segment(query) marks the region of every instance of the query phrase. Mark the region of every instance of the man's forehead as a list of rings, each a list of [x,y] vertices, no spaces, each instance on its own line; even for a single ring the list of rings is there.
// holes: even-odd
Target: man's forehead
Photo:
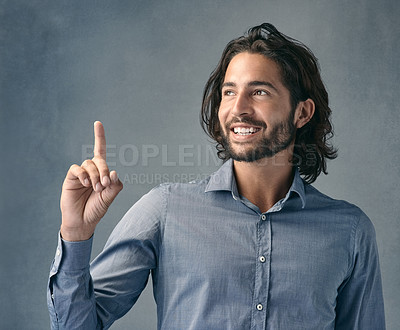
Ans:
[[[249,87],[260,86],[262,85],[271,86],[276,89],[284,87],[282,80],[281,71],[279,65],[274,61],[263,54],[244,52],[234,56],[230,62],[226,70],[222,87],[235,87],[239,82],[242,86],[244,84]]]

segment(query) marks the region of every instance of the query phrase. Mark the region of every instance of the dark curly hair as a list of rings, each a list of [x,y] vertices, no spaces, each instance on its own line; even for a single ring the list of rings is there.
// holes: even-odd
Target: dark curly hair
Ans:
[[[292,161],[293,165],[298,167],[300,173],[306,181],[310,183],[314,182],[321,172],[327,174],[326,159],[335,159],[338,151],[327,141],[333,136],[333,128],[330,120],[331,110],[328,104],[328,94],[321,79],[318,61],[310,49],[302,43],[279,32],[272,24],[264,23],[248,30],[247,34],[231,41],[226,47],[216,68],[212,73],[204,89],[201,116],[201,124],[206,133],[217,142],[216,148],[219,158],[225,161],[230,157],[227,153],[222,143],[221,130],[218,118],[218,113],[222,95],[221,90],[227,68],[234,55],[244,52],[263,55],[277,63],[280,69],[283,83],[290,92],[292,109],[296,107],[298,103],[309,98],[315,102],[315,112],[309,123],[297,130]]]

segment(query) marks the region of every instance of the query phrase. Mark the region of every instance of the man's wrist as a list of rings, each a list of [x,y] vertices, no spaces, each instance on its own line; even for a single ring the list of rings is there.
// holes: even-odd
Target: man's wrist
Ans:
[[[81,230],[73,229],[69,229],[64,227],[66,226],[61,225],[60,232],[61,237],[64,241],[73,242],[85,241],[90,239],[93,235],[94,231],[90,230],[86,230],[80,229]]]

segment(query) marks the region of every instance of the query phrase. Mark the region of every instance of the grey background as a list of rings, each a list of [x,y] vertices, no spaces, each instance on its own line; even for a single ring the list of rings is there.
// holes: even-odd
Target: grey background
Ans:
[[[0,133],[1,152],[0,309],[0,329],[47,329],[49,325],[46,302],[47,275],[55,250],[60,221],[59,198],[62,181],[70,164],[82,162],[92,141],[92,125],[95,120],[102,120],[106,128],[107,141],[110,145],[109,158],[125,184],[125,188],[98,227],[95,238],[93,256],[100,251],[112,229],[132,203],[160,181],[186,181],[194,176],[210,173],[217,167],[207,148],[208,142],[197,121],[204,83],[215,66],[226,43],[244,32],[247,28],[265,21],[275,24],[281,31],[302,41],[312,49],[320,60],[323,78],[329,91],[336,134],[334,141],[339,148],[339,158],[329,164],[329,175],[318,178],[316,186],[329,195],[358,204],[369,216],[375,225],[380,253],[388,329],[400,329],[400,285],[399,202],[400,164],[399,132],[400,120],[398,103],[399,87],[399,6],[397,1],[288,0],[248,1],[121,1],[7,1],[1,0],[0,5]],[[155,329],[157,320],[150,286],[132,310],[113,329]],[[174,160],[179,167],[170,166]]]

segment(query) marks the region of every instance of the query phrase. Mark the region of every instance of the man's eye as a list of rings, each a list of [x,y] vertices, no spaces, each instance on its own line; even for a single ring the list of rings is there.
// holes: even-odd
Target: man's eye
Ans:
[[[256,95],[262,96],[264,95],[268,95],[268,92],[264,90],[257,90],[253,93]]]
[[[223,95],[228,96],[233,96],[234,94],[235,93],[231,90],[225,90],[223,93]]]

